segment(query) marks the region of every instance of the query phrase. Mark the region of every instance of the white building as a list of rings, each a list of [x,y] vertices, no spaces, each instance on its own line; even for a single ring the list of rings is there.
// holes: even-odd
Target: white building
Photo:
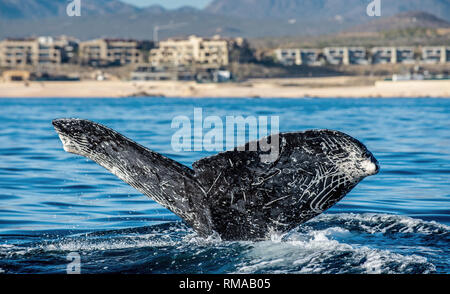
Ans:
[[[434,64],[441,63],[445,63],[450,62],[450,47],[440,46],[428,46],[422,48],[422,59],[424,63],[430,63]]]
[[[395,64],[399,63],[408,64],[414,64],[416,60],[415,59],[415,47],[375,47],[371,49],[372,59],[372,64],[384,64],[388,63]]]
[[[196,65],[206,68],[220,68],[220,67],[229,65],[229,52],[228,48],[229,44],[228,40],[223,39],[218,36],[208,39],[195,36],[191,36],[187,39],[170,39],[159,43],[159,47],[151,50],[149,60],[153,66],[192,66]]]
[[[363,47],[328,47],[323,50],[326,59],[328,63],[335,65],[339,65],[344,64],[342,65],[357,64],[368,64],[366,49]]]
[[[275,52],[275,56],[278,62],[284,65],[290,66],[297,65],[304,65],[315,66],[320,65],[319,57],[320,51],[319,49],[276,49]]]

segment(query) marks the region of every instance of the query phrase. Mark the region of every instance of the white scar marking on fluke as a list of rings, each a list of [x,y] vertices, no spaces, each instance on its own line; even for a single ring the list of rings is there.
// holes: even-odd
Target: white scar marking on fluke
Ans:
[[[368,158],[361,161],[364,156],[359,148],[347,138],[341,138],[342,142],[338,142],[336,138],[324,138],[320,145],[328,161],[333,163],[334,167],[329,169],[321,165],[311,174],[313,177],[305,188],[299,200],[300,203],[305,197],[312,200],[310,203],[310,207],[314,212],[319,213],[326,209],[328,202],[333,195],[334,187],[350,185],[356,185],[364,176],[375,174],[377,170],[377,165]],[[321,190],[316,192],[311,192],[310,189],[321,185]],[[338,153],[332,153],[339,146],[344,150]],[[314,153],[304,146],[303,149],[306,153]],[[300,185],[303,186],[304,182]]]
[[[361,163],[363,169],[369,174],[374,174],[377,168],[375,164],[371,161],[370,160],[366,160]]]
[[[222,171],[221,171],[213,183],[209,189],[206,193],[208,195],[212,188],[213,188],[217,181],[220,177],[222,173]]]
[[[289,195],[285,196],[284,196],[277,199],[271,201],[265,204],[265,208],[267,206],[269,206],[274,203],[281,200],[282,200],[286,198],[291,196]]]

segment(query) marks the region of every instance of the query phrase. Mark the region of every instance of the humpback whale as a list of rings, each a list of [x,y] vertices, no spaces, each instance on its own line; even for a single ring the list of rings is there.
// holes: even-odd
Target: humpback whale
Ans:
[[[201,236],[217,234],[224,240],[261,240],[269,238],[269,232],[286,232],[318,215],[338,202],[362,180],[366,177],[378,173],[379,169],[378,162],[372,154],[361,142],[342,132],[330,130],[309,130],[301,132],[279,133],[279,152],[275,161],[263,161],[260,156],[263,151],[251,151],[243,146],[198,160],[190,168],[149,149],[102,125],[91,121],[80,119],[55,119],[52,123],[62,142],[65,151],[87,157],[105,168],[122,180],[179,216]],[[259,144],[275,135],[255,141]],[[248,142],[245,147],[253,142]]]

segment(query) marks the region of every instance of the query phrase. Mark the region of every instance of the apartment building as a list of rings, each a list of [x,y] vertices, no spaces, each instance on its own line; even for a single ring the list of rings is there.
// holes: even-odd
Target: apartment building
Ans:
[[[372,61],[373,64],[384,64],[388,63],[395,64],[400,63],[407,64],[411,64],[415,63],[415,47],[375,47],[371,49]]]
[[[187,39],[170,39],[159,43],[159,48],[152,49],[150,52],[149,60],[152,66],[164,66],[168,67],[189,66],[198,66],[204,68],[216,69],[225,66],[229,65],[229,50],[228,48],[229,42],[216,36],[211,39],[207,39],[195,36],[191,36]]]
[[[300,49],[279,49],[275,50],[275,57],[277,61],[286,66],[300,65],[302,63]]]
[[[79,43],[79,57],[81,64],[95,66],[110,66],[117,65],[117,66],[129,64],[138,64],[144,62],[144,55],[142,51],[143,46],[143,42],[139,42],[134,40],[112,39],[97,39]]]
[[[343,47],[327,47],[323,49],[323,53],[328,63],[333,65],[348,64],[349,64],[349,59],[348,52],[347,48]]]
[[[77,62],[78,47],[79,45],[79,40],[73,37],[64,36],[60,36],[60,37],[52,39],[53,44],[58,48],[60,49],[61,55],[61,63]]]
[[[39,65],[49,65],[60,64],[62,61],[62,49],[59,43],[52,38],[48,37],[39,37],[41,38],[17,39],[7,39],[0,42],[0,66],[13,68],[22,67],[28,65],[38,66]]]
[[[349,64],[367,64],[369,63],[367,53],[366,48],[362,47],[350,47],[349,49],[348,47],[348,52]]]
[[[319,49],[276,49],[275,52],[275,56],[278,61],[279,62],[284,65],[290,66],[297,65],[306,65],[315,66],[320,65],[319,57],[320,51]]]
[[[429,63],[433,64],[450,62],[450,47],[440,46],[427,46],[422,48],[422,59],[424,63]]]
[[[372,61],[373,64],[382,64],[395,63],[396,57],[396,51],[394,47],[375,47],[371,49]]]
[[[328,63],[335,65],[339,65],[344,64],[342,65],[357,64],[368,64],[366,49],[363,47],[328,47],[323,49],[323,53]]]
[[[415,48],[413,47],[397,47],[396,50],[396,63],[409,64],[413,64],[416,62],[415,57]]]

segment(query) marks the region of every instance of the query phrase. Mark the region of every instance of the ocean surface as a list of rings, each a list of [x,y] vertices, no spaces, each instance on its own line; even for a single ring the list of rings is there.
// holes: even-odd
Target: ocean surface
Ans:
[[[72,254],[80,256],[81,273],[450,273],[450,99],[177,99],[155,98],[91,99],[0,99],[0,273],[66,273]],[[365,179],[341,201],[323,214],[284,235],[273,235],[270,240],[258,242],[225,242],[215,238],[201,239],[175,215],[121,181],[100,166],[84,158],[65,152],[51,124],[52,119],[66,117],[86,118],[104,124],[148,147],[188,166],[197,160],[215,152],[175,152],[171,146],[171,139],[176,130],[171,128],[172,119],[180,114],[193,118],[194,107],[202,107],[204,116],[280,116],[280,132],[327,128],[342,131],[362,141],[380,162],[380,174]]]

